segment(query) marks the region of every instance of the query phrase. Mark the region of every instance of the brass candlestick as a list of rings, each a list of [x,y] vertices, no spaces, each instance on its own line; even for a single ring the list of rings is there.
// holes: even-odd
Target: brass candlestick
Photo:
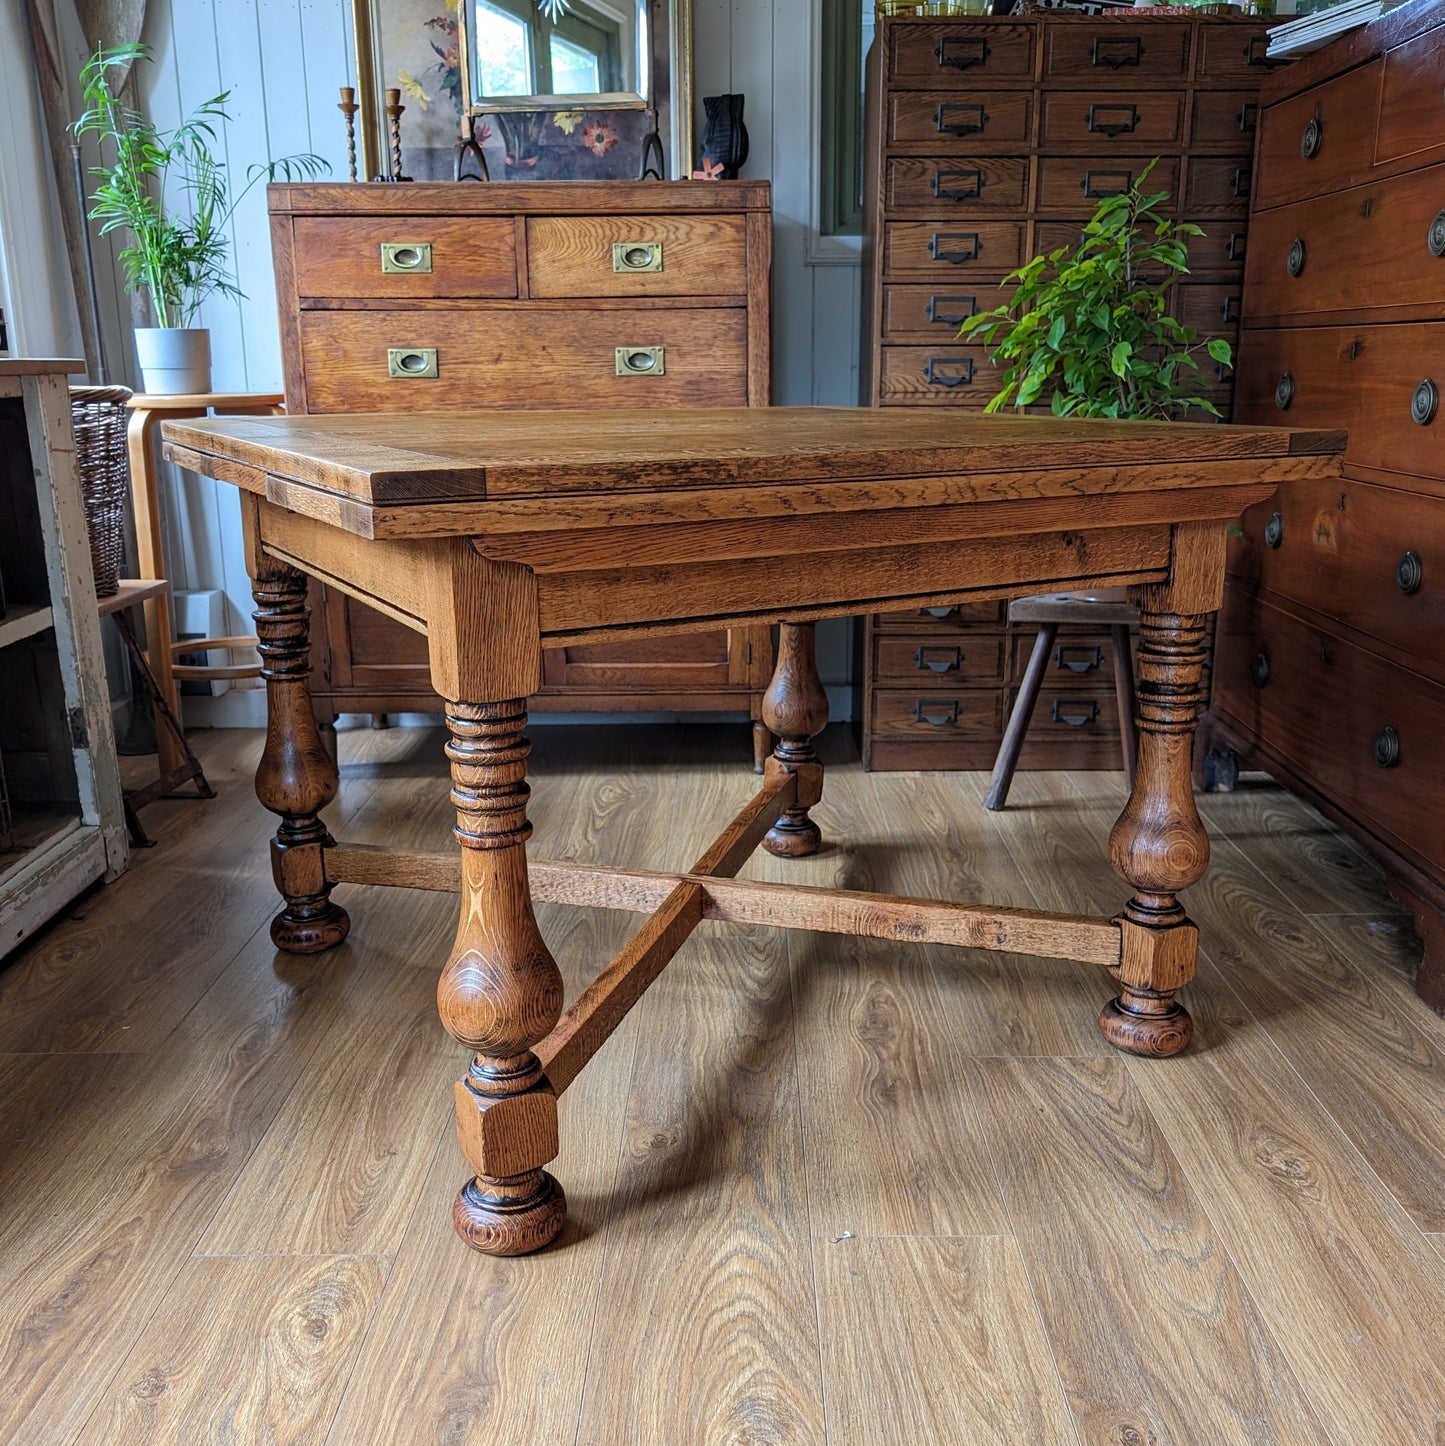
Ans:
[[[400,125],[400,120],[405,108],[400,102],[400,88],[388,88],[385,92],[385,103],[383,108],[387,121],[390,146],[391,170],[391,180],[398,181],[403,180]]]
[[[344,114],[346,129],[349,178],[352,182],[358,181],[358,172],[355,117],[359,107],[355,99],[355,88],[343,85],[340,89],[341,98],[337,108]]]

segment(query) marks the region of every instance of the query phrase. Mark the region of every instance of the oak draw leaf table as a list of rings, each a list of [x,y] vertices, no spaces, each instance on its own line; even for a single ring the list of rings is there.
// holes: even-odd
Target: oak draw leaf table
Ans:
[[[262,803],[281,818],[271,855],[284,906],[270,928],[278,949],[307,954],[341,943],[350,921],[329,895],[338,882],[459,891],[459,929],[437,991],[442,1024],[473,1056],[455,1090],[459,1143],[473,1174],[454,1204],[456,1229],[473,1248],[505,1256],[540,1249],[563,1228],[566,1199],[545,1165],[559,1153],[556,1100],[704,918],[1072,959],[1108,969],[1121,987],[1099,1020],[1106,1039],[1127,1052],[1169,1056],[1187,1046],[1193,1025],[1174,995],[1194,974],[1198,936],[1177,895],[1205,873],[1209,845],[1193,802],[1189,754],[1202,692],[1207,616],[1221,604],[1227,522],[1286,483],[1339,475],[1343,434],[1252,427],[989,418],[908,410],[707,408],[692,410],[315,416],[166,422],[165,453],[182,466],[240,487],[270,723],[255,786]],[[828,716],[814,661],[813,622],[826,617],[1121,584],[1142,614],[1137,669],[1138,779],[1108,842],[1112,866],[1133,892],[1113,919],[743,881],[734,877],[756,846],[792,857],[818,850],[823,770],[811,743]],[[762,716],[778,739],[760,791],[687,873],[652,873],[527,860],[526,698],[540,687],[542,649],[757,622],[779,623],[779,657]],[[427,635],[432,684],[444,700],[459,857],[335,843],[320,816],[339,783],[308,706],[308,574]],[[642,928],[564,1013],[561,977],[534,920],[533,898],[644,912]]]

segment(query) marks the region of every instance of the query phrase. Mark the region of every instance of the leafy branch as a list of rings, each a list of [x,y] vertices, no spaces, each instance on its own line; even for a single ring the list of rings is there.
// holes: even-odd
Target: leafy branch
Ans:
[[[132,240],[119,254],[128,291],[147,291],[160,327],[192,326],[202,303],[211,295],[243,296],[227,268],[228,229],[237,206],[260,180],[313,178],[330,170],[326,160],[314,154],[301,154],[249,167],[245,185],[232,197],[224,163],[214,155],[219,126],[230,120],[224,108],[231,92],[224,92],[202,103],[176,129],[162,133],[138,111],[124,104],[111,89],[109,72],[151,57],[149,47],[140,43],[97,51],[86,63],[80,77],[87,109],[72,128],[77,137],[94,134],[101,143],[103,161],[108,145],[113,160],[90,170],[101,181],[92,198],[89,214],[104,235],[124,228]],[[185,215],[167,215],[161,198],[170,195],[185,199],[176,206]]]
[[[1220,337],[1199,342],[1197,330],[1179,323],[1167,310],[1167,292],[1178,276],[1187,275],[1187,239],[1205,234],[1197,225],[1170,221],[1157,211],[1169,193],[1146,194],[1141,187],[1156,163],[1152,160],[1127,191],[1101,200],[1078,245],[1035,257],[1004,280],[1016,286],[1009,303],[965,320],[960,334],[992,346],[994,365],[1005,364],[1000,391],[988,402],[988,412],[1029,406],[1047,394],[1054,415],[1099,418],[1179,419],[1193,406],[1217,417],[1220,413],[1207,396],[1199,367],[1200,352],[1224,366],[1232,365],[1232,347]]]

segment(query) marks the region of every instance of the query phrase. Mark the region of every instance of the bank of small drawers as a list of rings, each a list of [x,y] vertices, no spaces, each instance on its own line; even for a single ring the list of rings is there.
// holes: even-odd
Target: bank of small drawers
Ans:
[[[1262,98],[1257,184],[1247,260],[1236,414],[1244,422],[1347,428],[1350,437],[1342,483],[1295,484],[1246,514],[1230,552],[1230,576],[1220,628],[1213,711],[1228,732],[1329,803],[1358,830],[1439,882],[1445,875],[1445,781],[1438,758],[1445,686],[1445,367],[1445,6],[1417,7],[1311,58],[1291,84],[1288,71]]]

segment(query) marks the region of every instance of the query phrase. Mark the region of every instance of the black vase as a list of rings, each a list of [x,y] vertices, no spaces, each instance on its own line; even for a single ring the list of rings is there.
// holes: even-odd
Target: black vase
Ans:
[[[739,94],[704,97],[706,120],[702,144],[703,160],[722,165],[721,179],[736,179],[749,151],[748,134],[743,120],[744,96]]]

